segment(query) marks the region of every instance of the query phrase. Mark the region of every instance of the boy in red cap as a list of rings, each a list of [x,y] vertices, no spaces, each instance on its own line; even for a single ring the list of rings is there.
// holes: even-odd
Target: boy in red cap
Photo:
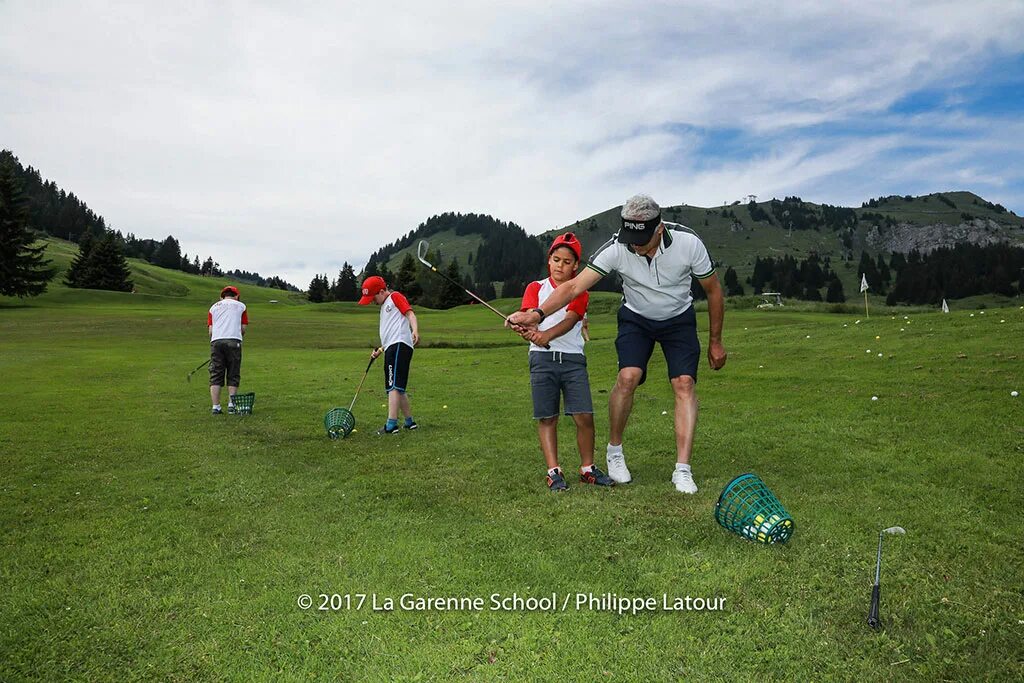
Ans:
[[[379,435],[399,433],[398,414],[400,409],[405,418],[404,428],[411,430],[417,429],[418,425],[413,419],[407,391],[408,375],[414,347],[419,342],[418,321],[406,297],[399,292],[389,290],[383,278],[375,275],[365,279],[362,285],[362,296],[358,303],[363,306],[372,302],[381,307],[380,320],[380,334],[381,346],[372,352],[372,358],[376,358],[383,353],[385,357],[385,387],[388,397],[388,416],[385,426],[377,431]]]
[[[577,428],[577,444],[581,457],[580,482],[604,486],[613,486],[615,482],[594,465],[594,427],[592,399],[586,365],[582,329],[590,294],[584,292],[566,306],[542,319],[536,330],[521,332],[522,336],[531,342],[529,353],[532,397],[540,444],[547,466],[547,485],[552,492],[567,490],[568,486],[558,462],[557,435],[560,396],[564,396],[564,413],[572,416]],[[549,278],[528,284],[522,300],[522,310],[536,310],[558,286],[574,277],[581,260],[582,245],[572,232],[557,236],[548,251]]]
[[[237,287],[227,286],[221,290],[221,300],[209,308],[207,324],[211,342],[211,358],[209,367],[212,407],[211,411],[213,415],[221,415],[220,395],[222,382],[227,384],[229,396],[228,413],[235,413],[234,399],[240,383],[240,371],[242,355],[242,340],[249,324],[246,305],[239,300],[240,296]]]

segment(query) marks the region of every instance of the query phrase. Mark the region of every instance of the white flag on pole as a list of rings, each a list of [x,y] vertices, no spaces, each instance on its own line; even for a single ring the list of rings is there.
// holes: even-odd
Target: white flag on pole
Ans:
[[[866,292],[869,288],[866,278],[866,274],[862,274],[862,278],[860,286],[860,293]]]
[[[943,299],[942,302],[942,312],[945,313],[949,313],[949,308],[945,299]]]

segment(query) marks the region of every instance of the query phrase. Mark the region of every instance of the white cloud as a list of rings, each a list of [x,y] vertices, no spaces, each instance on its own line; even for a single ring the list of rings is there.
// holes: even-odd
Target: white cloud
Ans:
[[[984,77],[991,60],[1020,53],[1024,6],[1017,3],[865,2],[854,6],[815,2],[763,3],[662,2],[637,3],[326,3],[297,9],[283,2],[107,5],[86,3],[0,5],[1,144],[80,197],[118,229],[156,238],[174,233],[188,253],[213,254],[223,265],[281,275],[304,287],[314,272],[335,273],[343,260],[360,263],[375,248],[405,233],[434,213],[452,210],[486,212],[537,232],[596,213],[643,189],[666,201],[711,205],[747,194],[800,194],[812,200],[852,203],[912,186],[928,191],[966,185],[1014,208],[1024,207],[1024,178],[1006,168],[1001,122],[963,116],[953,95],[933,114],[897,116],[886,109],[913,91],[963,85]],[[748,153],[716,156],[699,131],[732,128],[751,141]],[[915,159],[904,150],[916,147],[930,150]],[[935,133],[957,129],[956,140]]]

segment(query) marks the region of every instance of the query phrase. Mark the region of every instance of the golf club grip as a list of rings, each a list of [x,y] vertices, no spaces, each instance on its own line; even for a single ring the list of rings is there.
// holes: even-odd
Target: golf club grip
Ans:
[[[877,629],[880,627],[879,613],[880,591],[880,584],[874,584],[872,591],[871,605],[867,622],[870,627]]]

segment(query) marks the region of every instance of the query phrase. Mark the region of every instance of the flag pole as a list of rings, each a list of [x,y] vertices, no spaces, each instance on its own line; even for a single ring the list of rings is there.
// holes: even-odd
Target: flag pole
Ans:
[[[864,293],[865,315],[866,319],[870,317],[868,310],[868,308],[867,291],[865,289]]]

